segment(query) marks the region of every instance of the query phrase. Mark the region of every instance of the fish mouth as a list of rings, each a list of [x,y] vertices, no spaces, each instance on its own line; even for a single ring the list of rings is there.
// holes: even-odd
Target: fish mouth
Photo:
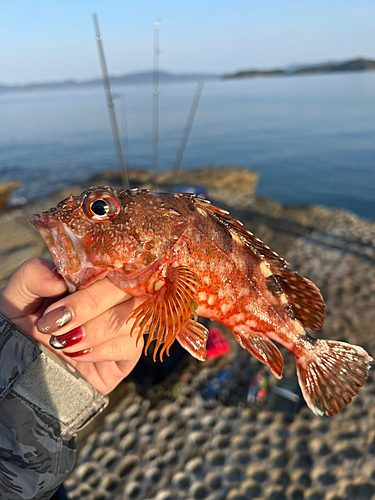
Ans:
[[[76,252],[69,238],[68,239],[66,233],[63,229],[63,223],[57,224],[52,218],[45,214],[35,214],[30,217],[30,222],[33,224],[40,234],[45,242],[51,254],[57,270],[61,274],[65,274],[71,272],[76,272],[79,265],[79,260]]]
[[[64,279],[70,292],[82,287],[99,279],[98,273],[96,272],[94,267],[87,257],[83,247],[79,240],[72,232],[67,225],[60,221],[55,219],[52,214],[46,213],[35,214],[30,217],[30,221],[39,232],[46,244],[51,254],[54,263],[58,272]]]

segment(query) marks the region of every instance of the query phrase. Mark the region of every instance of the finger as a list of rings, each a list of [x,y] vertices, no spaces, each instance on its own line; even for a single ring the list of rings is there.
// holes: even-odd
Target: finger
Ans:
[[[97,346],[107,341],[123,335],[129,335],[133,324],[135,320],[131,319],[128,323],[129,316],[136,307],[142,303],[142,299],[132,297],[132,298],[115,306],[81,326],[73,329],[62,335],[56,336],[52,336],[49,342],[51,347],[59,350],[64,348],[64,352],[72,352],[78,349],[83,350]]]
[[[133,369],[139,358],[133,358],[135,359],[123,362],[121,364],[113,361],[97,363],[81,363],[74,361],[76,370],[80,372],[96,389],[104,394],[110,393]],[[74,360],[70,360],[71,363]]]
[[[27,261],[13,274],[5,288],[0,293],[0,312],[5,315],[8,319],[12,319],[35,312],[41,304],[45,297],[56,297],[63,294],[67,291],[67,287],[61,276],[54,272],[55,268],[53,263],[44,258],[34,258]]]
[[[85,349],[79,348],[79,350],[73,348],[64,350],[62,352],[66,360],[74,360],[80,363],[99,363],[112,361],[117,362],[119,366],[127,368],[126,367],[135,360],[134,359],[138,360],[142,352],[143,344],[143,337],[138,342],[135,335],[131,337],[130,335],[121,335],[106,341],[99,345]]]
[[[63,334],[88,322],[94,318],[99,316],[107,310],[122,302],[129,300],[132,296],[122,290],[111,282],[107,277],[96,282],[87,288],[75,292],[54,303],[46,309],[43,316],[38,323],[38,330],[42,333],[57,336]]]
[[[142,338],[137,341],[137,330],[131,338],[130,332],[134,319],[126,323],[131,311],[141,303],[142,299],[133,297],[129,300],[118,305],[76,329],[81,332],[68,332],[75,341],[69,346],[65,345],[62,350],[55,350],[55,353],[74,367],[95,387],[102,393],[109,393],[134,367],[142,352],[144,342]],[[90,353],[95,349],[97,354],[92,358],[82,362],[82,355]],[[48,346],[48,336],[38,333],[39,341]],[[55,338],[58,342],[63,341],[65,335]],[[79,343],[75,343],[78,337]]]

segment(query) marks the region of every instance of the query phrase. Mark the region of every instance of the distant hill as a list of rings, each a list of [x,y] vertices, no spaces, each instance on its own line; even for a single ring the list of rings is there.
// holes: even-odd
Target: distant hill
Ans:
[[[333,63],[323,64],[312,66],[303,66],[295,70],[292,74],[308,74],[325,73],[329,73],[349,71],[375,71],[375,60],[368,59],[364,58],[356,58],[358,59],[349,60],[344,62],[338,63]]]
[[[230,74],[225,75],[222,77],[228,79],[231,78],[251,78],[262,77],[285,76],[307,75],[318,74],[323,74],[353,71],[375,71],[375,60],[363,58],[354,59],[342,62],[334,62],[311,65],[300,66],[294,69],[289,70],[285,69],[259,70],[245,70]]]
[[[81,81],[73,80],[69,80],[58,82],[42,82],[19,85],[0,85],[0,92],[29,92],[43,90],[53,90],[76,89],[87,87],[95,87],[103,84],[102,78]],[[207,73],[177,74],[161,71],[159,74],[159,81],[161,84],[181,82],[218,79],[222,76],[217,74]],[[152,84],[153,78],[153,71],[142,72],[127,74],[119,76],[111,76],[110,78],[112,87],[122,85],[135,85]]]
[[[302,65],[289,69],[276,69],[266,70],[254,69],[241,71],[234,73],[221,75],[212,73],[203,73],[177,74],[164,71],[160,71],[159,80],[161,84],[190,82],[192,81],[221,79],[254,78],[322,74],[351,71],[375,71],[375,60],[363,58],[358,58],[342,62],[332,62],[313,65]],[[0,93],[29,92],[47,90],[63,90],[76,89],[100,86],[103,84],[102,78],[94,78],[96,79],[78,81],[76,80],[69,80],[58,82],[41,82],[18,85],[0,85]],[[151,85],[153,80],[153,71],[146,71],[110,77],[112,87],[123,85],[142,85],[147,84]]]

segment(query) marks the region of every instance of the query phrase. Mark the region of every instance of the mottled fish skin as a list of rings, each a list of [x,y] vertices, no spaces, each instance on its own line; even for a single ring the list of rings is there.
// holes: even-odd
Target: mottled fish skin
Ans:
[[[205,360],[206,329],[196,321],[196,314],[221,322],[230,329],[240,345],[268,366],[275,377],[282,377],[283,359],[273,340],[283,345],[294,355],[301,389],[307,403],[316,414],[334,415],[342,410],[358,393],[365,381],[371,358],[362,348],[341,342],[318,340],[308,334],[323,327],[325,307],[319,291],[313,283],[287,268],[287,263],[224,211],[201,199],[188,194],[151,193],[146,190],[124,190],[100,186],[88,190],[77,197],[70,196],[53,209],[31,217],[31,221],[43,236],[53,256],[57,269],[65,279],[71,291],[84,287],[106,276],[122,289],[135,296],[148,296],[147,300],[131,314],[135,321],[132,332],[138,331],[138,339],[145,333],[149,334],[146,351],[151,341],[156,340],[155,354],[159,347],[161,358],[176,339],[195,357]]]

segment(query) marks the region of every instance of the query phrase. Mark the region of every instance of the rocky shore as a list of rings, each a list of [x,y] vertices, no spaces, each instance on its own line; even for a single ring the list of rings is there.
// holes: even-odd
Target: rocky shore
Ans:
[[[375,500],[375,379],[371,371],[364,389],[349,407],[332,419],[314,416],[304,404],[299,411],[272,405],[272,398],[266,403],[255,404],[249,400],[249,381],[259,369],[259,364],[234,342],[228,334],[232,348],[229,356],[201,363],[187,356],[162,383],[149,388],[126,380],[114,394],[111,408],[79,436],[79,458],[75,469],[66,482],[70,499],[159,500],[238,500],[253,499],[276,500]],[[291,267],[310,279],[321,289],[328,309],[324,328],[317,336],[359,344],[375,356],[375,221],[362,219],[347,211],[316,206],[284,206],[272,200],[259,198],[254,194],[256,179],[244,181],[240,174],[231,184],[225,179],[213,186],[206,184],[208,198],[215,204],[227,209],[249,229],[289,262]],[[52,199],[0,214],[0,224],[3,236],[0,246],[0,286],[5,283],[11,272],[25,259],[38,255],[48,255],[40,236],[28,222],[29,215],[54,205],[69,193],[58,193]],[[286,380],[295,384],[294,362],[284,349]],[[138,184],[148,185],[152,180],[144,173]],[[77,194],[85,186],[77,186],[70,190]],[[187,177],[194,184],[194,172]],[[110,183],[107,175],[103,183]]]

